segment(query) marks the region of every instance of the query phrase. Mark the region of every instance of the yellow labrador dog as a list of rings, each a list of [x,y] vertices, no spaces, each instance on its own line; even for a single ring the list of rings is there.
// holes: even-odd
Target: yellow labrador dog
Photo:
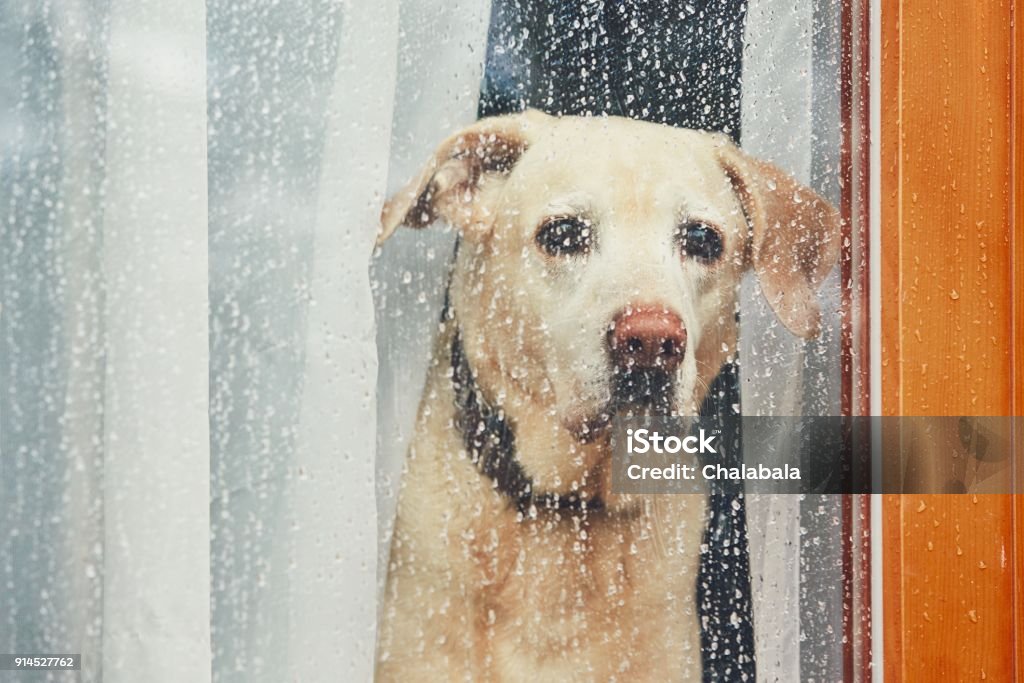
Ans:
[[[442,219],[460,232],[445,311],[403,478],[391,551],[378,648],[379,681],[701,680],[702,662],[695,586],[705,519],[705,500],[698,496],[624,496],[610,492],[609,421],[617,414],[695,415],[713,378],[735,350],[738,284],[744,271],[752,267],[771,306],[788,330],[805,339],[818,334],[820,313],[815,290],[835,262],[839,246],[839,215],[830,204],[777,168],[749,157],[723,136],[619,118],[559,117],[531,112],[481,120],[442,142],[419,176],[383,207],[381,242],[401,225],[420,228]]]

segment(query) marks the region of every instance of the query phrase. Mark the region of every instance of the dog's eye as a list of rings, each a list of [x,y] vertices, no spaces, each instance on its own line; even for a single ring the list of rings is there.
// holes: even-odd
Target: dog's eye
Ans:
[[[593,232],[590,221],[575,217],[562,217],[550,220],[542,225],[536,236],[536,242],[543,251],[552,256],[567,256],[584,255],[590,251],[593,241]]]
[[[709,263],[716,261],[722,255],[723,247],[720,233],[712,227],[699,221],[682,225],[679,231],[679,239],[683,253],[702,262]]]

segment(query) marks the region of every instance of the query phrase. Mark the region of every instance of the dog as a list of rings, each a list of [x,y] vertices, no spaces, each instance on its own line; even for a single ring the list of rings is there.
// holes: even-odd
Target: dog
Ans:
[[[378,681],[700,680],[703,672],[696,583],[707,499],[691,495],[637,496],[610,491],[610,421],[617,415],[696,415],[712,380],[736,349],[739,281],[752,268],[768,303],[786,328],[803,339],[817,336],[821,315],[815,292],[838,258],[839,214],[827,201],[774,166],[743,153],[726,136],[615,117],[556,117],[528,109],[520,114],[482,119],[442,142],[419,175],[383,205],[379,245],[399,227],[422,228],[443,219],[459,234],[444,312],[402,479],[378,639]]]

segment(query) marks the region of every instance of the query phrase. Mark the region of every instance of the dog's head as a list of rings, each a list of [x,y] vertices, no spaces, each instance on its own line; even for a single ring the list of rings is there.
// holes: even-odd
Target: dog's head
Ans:
[[[773,310],[792,333],[805,338],[816,336],[821,318],[815,290],[833,265],[839,249],[839,216],[827,201],[770,164],[750,158],[723,136],[619,118],[553,117],[532,110],[522,114],[481,120],[443,142],[418,177],[383,207],[381,242],[401,225],[420,228],[442,218],[461,232],[462,241],[450,294],[469,358],[488,397],[503,405],[530,404],[545,417],[536,419],[569,432],[580,445],[594,440],[614,413],[695,414],[709,385],[735,346],[738,284],[744,271],[752,267]],[[546,463],[525,463],[536,474]]]

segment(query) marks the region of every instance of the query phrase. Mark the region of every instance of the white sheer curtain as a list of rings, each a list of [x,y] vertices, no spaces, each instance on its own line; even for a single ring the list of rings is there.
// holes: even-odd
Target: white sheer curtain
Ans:
[[[837,201],[839,104],[838,99],[839,4],[831,0],[806,0],[789,4],[766,0],[749,0],[743,71],[742,129],[744,150],[780,166],[833,201]],[[826,622],[842,604],[842,597],[807,569],[830,551],[832,500],[822,503],[821,509],[829,508],[829,515],[820,514],[799,495],[752,494],[748,498],[749,545],[758,681],[770,682],[834,676],[836,660],[826,650],[829,643],[814,632],[803,639],[805,614],[801,598],[811,597],[824,607]],[[825,328],[820,339],[807,343],[792,336],[782,327],[761,294],[756,278],[749,274],[743,281],[739,349],[742,383],[742,414],[748,416],[839,414],[838,395],[838,273],[833,273],[819,291]],[[748,433],[744,434],[745,449],[756,452],[755,462],[764,462],[772,451],[785,458],[795,452],[785,435]],[[805,537],[823,540],[817,549],[804,547]]]
[[[377,363],[374,317],[368,266],[376,235],[380,205],[386,188],[399,34],[398,2],[363,3],[349,1],[342,12],[339,50],[327,113],[325,143],[316,216],[309,312],[306,333],[307,354],[295,469],[298,475],[290,479],[288,521],[280,532],[289,539],[294,567],[291,592],[287,658],[289,680],[371,680],[373,671],[376,616],[376,574],[378,527],[374,492],[376,423],[374,395]]]
[[[106,299],[104,321],[103,498],[104,514],[102,667],[104,681],[136,681],[142,671],[149,681],[210,681],[208,336],[207,329],[206,54],[204,2],[194,0],[172,4],[151,0],[111,4],[108,68],[105,200],[102,265]]]
[[[323,2],[320,6],[191,0],[173,3],[75,0],[60,4],[19,2],[0,5],[0,200],[3,204],[0,321],[0,652],[82,652],[82,681],[368,680],[372,674],[376,609],[375,410],[376,351],[368,266],[387,178],[398,45],[398,3]],[[297,320],[263,315],[268,274],[277,277],[275,308],[302,310]],[[248,78],[225,107],[226,93],[239,73]],[[273,391],[278,377],[294,378],[294,391]],[[282,196],[306,211],[280,211]],[[279,355],[280,339],[298,339]],[[247,248],[224,254],[234,239]]]
[[[754,154],[774,161],[803,182],[809,182],[811,169],[812,45],[813,6],[809,2],[794,3],[790,11],[779,11],[777,3],[752,0],[748,8],[747,43],[744,65],[743,147]],[[800,680],[800,633],[799,606],[800,501],[797,496],[753,494],[748,501],[749,546],[758,680],[765,682]],[[803,344],[780,325],[761,294],[755,277],[748,274],[742,285],[743,314],[741,320],[740,345],[743,415],[799,415],[802,406]],[[760,458],[764,459],[765,439],[778,439],[777,435],[744,434],[747,450],[756,448]],[[791,451],[783,447],[777,450],[781,455]],[[793,139],[804,142],[794,146]]]

